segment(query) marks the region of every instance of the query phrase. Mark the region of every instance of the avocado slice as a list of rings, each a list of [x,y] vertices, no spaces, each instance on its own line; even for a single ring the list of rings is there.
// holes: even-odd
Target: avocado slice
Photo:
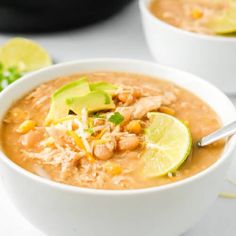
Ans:
[[[70,110],[77,114],[77,115],[81,114],[82,109],[85,108],[86,108],[88,112],[94,112],[102,110],[107,110],[114,109],[115,107],[115,105],[110,95],[103,91],[99,90],[100,91],[93,91],[83,96],[78,97],[74,97],[66,99],[66,102]]]
[[[68,115],[69,113],[69,108],[66,102],[66,99],[73,97],[83,96],[84,95],[90,92],[89,84],[87,79],[88,78],[84,77],[79,80],[75,81],[74,81],[62,87],[55,91],[51,98],[51,105],[50,110],[46,119],[46,125],[48,125],[52,122]]]
[[[90,83],[90,87],[91,91],[96,91],[101,90],[106,92],[111,95],[113,95],[118,88],[118,87],[114,85],[107,82],[103,82],[102,81],[98,82]]]

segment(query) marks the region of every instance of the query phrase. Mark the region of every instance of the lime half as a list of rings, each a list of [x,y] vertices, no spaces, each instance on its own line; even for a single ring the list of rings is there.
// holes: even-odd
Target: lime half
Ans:
[[[146,150],[144,152],[141,157],[144,163],[143,174],[149,178],[162,176],[175,171],[180,167],[182,163],[186,160],[190,153],[192,145],[192,140],[189,128],[182,122],[176,118],[172,116],[162,113],[152,112],[147,114],[150,122],[149,126],[146,128],[145,133]]]
[[[17,67],[19,71],[24,72],[31,71],[45,67],[51,65],[52,63],[51,59],[47,52],[38,44],[30,40],[22,38],[13,38],[5,43],[2,47],[0,51],[0,61],[3,65],[6,68],[13,67]]]
[[[234,2],[231,0],[230,2],[229,0],[229,5],[227,9],[225,11],[223,15],[208,22],[207,27],[217,34],[229,34],[235,32],[236,32],[236,2]]]

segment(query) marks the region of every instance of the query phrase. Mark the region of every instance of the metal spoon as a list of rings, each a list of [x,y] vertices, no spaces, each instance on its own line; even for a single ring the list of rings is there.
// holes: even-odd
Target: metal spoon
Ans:
[[[203,147],[213,143],[221,139],[232,135],[236,133],[236,121],[233,122],[216,131],[207,136],[204,137],[197,142],[197,144],[199,147]]]

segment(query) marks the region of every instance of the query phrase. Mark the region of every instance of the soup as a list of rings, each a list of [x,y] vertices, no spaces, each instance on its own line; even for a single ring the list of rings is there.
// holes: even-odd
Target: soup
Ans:
[[[236,8],[232,6],[230,1],[224,0],[218,0],[214,1],[210,0],[153,0],[150,5],[150,10],[153,15],[165,22],[174,26],[188,31],[200,33],[213,35],[218,34],[231,33],[236,31],[235,13],[233,13]]]
[[[153,147],[147,146],[146,137],[150,122],[149,118],[150,114],[162,115],[166,118],[178,120],[178,125],[185,123],[182,127],[190,131],[193,142],[219,128],[221,124],[218,117],[210,107],[193,94],[169,82],[142,75],[116,72],[93,72],[95,73],[78,74],[57,78],[38,87],[18,101],[14,103],[7,113],[2,124],[1,141],[3,150],[12,161],[23,168],[35,174],[51,180],[70,185],[89,188],[106,189],[137,189],[158,186],[174,182],[196,174],[207,168],[219,159],[224,147],[224,141],[204,148],[199,148],[194,144],[186,160],[174,169],[165,174],[150,176],[143,174],[144,164],[143,157],[144,153]],[[74,88],[80,89],[80,96],[74,97]],[[152,132],[160,128],[158,124],[156,128],[148,131]],[[68,106],[64,106],[65,100]]]

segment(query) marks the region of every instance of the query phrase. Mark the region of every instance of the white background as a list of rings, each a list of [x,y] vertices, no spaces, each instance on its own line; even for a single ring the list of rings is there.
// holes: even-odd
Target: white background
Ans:
[[[153,60],[146,45],[142,30],[137,3],[136,1],[119,14],[105,22],[97,24],[87,28],[61,33],[34,36],[32,35],[2,35],[0,38],[0,44],[10,37],[15,36],[22,36],[32,38],[42,44],[49,52],[53,57],[56,62],[60,62],[87,58],[104,57],[112,57],[131,58],[147,60]],[[182,236],[232,236],[236,235],[236,225],[235,221],[236,207],[236,200],[231,200],[219,198],[217,200],[202,220],[193,228]],[[0,236],[45,236],[23,219],[20,214],[8,200],[1,183],[0,184]],[[236,179],[236,159],[232,164],[228,174],[229,177]],[[236,187],[226,181],[222,191],[236,192]],[[236,105],[236,98],[231,98],[234,102]]]

